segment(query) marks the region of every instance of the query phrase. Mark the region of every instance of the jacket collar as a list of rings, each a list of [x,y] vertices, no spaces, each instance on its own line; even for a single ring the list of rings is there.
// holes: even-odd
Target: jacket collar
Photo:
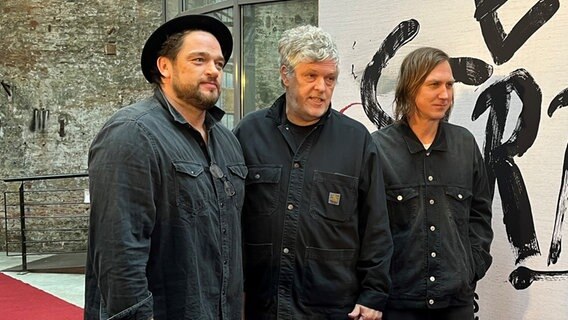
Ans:
[[[168,110],[174,121],[184,125],[188,123],[178,111],[168,102],[160,88],[156,88],[154,92],[154,96],[165,109]],[[214,126],[218,122],[222,119],[226,112],[216,106],[214,106],[206,112],[205,124],[206,128],[210,128]]]
[[[424,146],[423,145],[414,133],[406,121],[402,121],[395,125],[400,128],[400,131],[410,153],[414,154],[424,150]],[[445,132],[446,121],[441,121],[438,128],[436,135],[432,144],[429,150],[443,151],[447,151],[447,140]]]
[[[285,124],[287,119],[285,111],[286,107],[286,95],[282,94],[272,105],[267,112],[266,116],[274,121],[277,125],[281,125]],[[322,125],[327,121],[331,114],[332,106],[330,105],[328,109],[320,119],[317,123],[317,126]]]

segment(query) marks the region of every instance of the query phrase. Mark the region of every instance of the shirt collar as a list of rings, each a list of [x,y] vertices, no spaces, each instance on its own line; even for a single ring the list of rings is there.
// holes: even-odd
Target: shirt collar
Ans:
[[[284,125],[287,119],[285,111],[286,107],[286,95],[282,94],[273,104],[267,112],[266,117],[273,119],[278,125]],[[322,125],[327,121],[331,114],[332,107],[331,104],[327,110],[317,123],[317,126]]]
[[[402,130],[400,130],[410,153],[414,154],[424,150],[424,146],[416,136],[410,127],[404,120],[396,125]],[[444,127],[445,128],[446,124],[445,121],[441,121],[438,128],[436,135],[432,144],[429,150],[443,151],[447,151],[447,141]]]

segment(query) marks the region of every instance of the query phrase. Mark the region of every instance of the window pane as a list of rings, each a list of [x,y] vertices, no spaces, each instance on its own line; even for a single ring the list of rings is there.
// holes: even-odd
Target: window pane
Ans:
[[[178,0],[166,0],[165,5],[165,15],[166,21],[168,21],[175,17],[181,10],[180,5],[180,1]]]
[[[198,9],[205,6],[214,4],[225,1],[226,0],[184,0],[185,2],[185,10],[189,10]]]
[[[279,59],[277,49],[277,43],[283,31],[296,26],[309,24],[317,26],[318,18],[318,0],[295,0],[293,1],[277,2],[243,6],[242,14],[243,28],[243,65],[244,71],[242,76],[243,94],[243,109],[245,114],[258,109],[270,106],[277,97],[281,95],[284,91],[280,83],[279,72]]]
[[[226,113],[222,120],[223,124],[231,130],[234,126],[234,85],[233,81],[234,77],[235,69],[234,59],[232,54],[224,69],[222,83],[222,90],[220,98],[216,105],[225,111]],[[206,14],[216,18],[223,22],[233,34],[233,9],[231,8],[216,11]]]

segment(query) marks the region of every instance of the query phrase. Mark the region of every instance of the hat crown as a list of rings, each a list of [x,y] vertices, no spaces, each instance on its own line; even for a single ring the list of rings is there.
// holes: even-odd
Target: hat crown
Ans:
[[[153,32],[147,40],[142,51],[141,60],[141,67],[143,74],[147,81],[151,83],[156,82],[152,75],[152,69],[157,70],[157,62],[158,54],[167,38],[174,34],[190,30],[199,30],[211,33],[216,38],[219,43],[226,63],[228,62],[232,52],[233,45],[232,34],[226,25],[216,18],[206,15],[200,15],[181,13],[170,20],[165,22]]]

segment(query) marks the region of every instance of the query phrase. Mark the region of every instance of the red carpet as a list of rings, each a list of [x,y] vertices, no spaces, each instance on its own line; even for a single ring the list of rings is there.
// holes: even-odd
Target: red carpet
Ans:
[[[0,272],[0,319],[11,320],[79,320],[83,318],[83,309],[67,302],[52,295],[6,275]]]

